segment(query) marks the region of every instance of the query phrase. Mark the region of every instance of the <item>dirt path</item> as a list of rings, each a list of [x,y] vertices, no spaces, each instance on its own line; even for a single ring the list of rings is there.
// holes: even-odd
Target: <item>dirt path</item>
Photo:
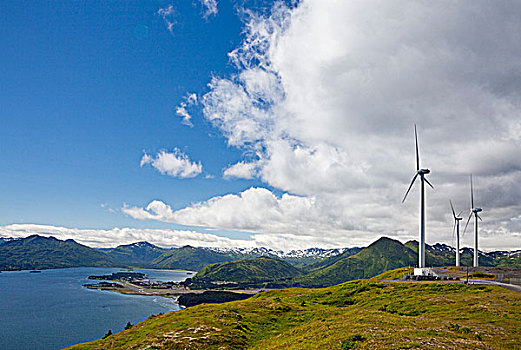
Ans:
[[[517,285],[504,283],[491,280],[479,280],[471,279],[473,280],[469,280],[469,284],[491,285],[497,285],[508,289],[516,292],[521,293],[521,286]]]

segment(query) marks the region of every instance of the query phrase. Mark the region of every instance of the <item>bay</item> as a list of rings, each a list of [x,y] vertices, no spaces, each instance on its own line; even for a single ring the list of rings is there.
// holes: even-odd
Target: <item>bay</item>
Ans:
[[[181,309],[173,299],[154,296],[127,295],[109,291],[101,291],[84,288],[82,284],[100,282],[86,279],[90,275],[105,275],[122,270],[115,268],[91,268],[90,267],[42,270],[39,274],[26,271],[0,272],[0,349],[58,349],[70,345],[100,338],[110,329],[113,333],[122,330],[129,321],[133,324],[146,319],[149,315]],[[136,269],[132,271],[146,273],[152,281],[181,281],[189,277],[186,271]]]

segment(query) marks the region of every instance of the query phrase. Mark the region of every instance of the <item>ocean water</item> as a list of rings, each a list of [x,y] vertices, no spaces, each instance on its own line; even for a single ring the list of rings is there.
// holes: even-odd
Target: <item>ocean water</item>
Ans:
[[[0,272],[0,349],[58,349],[69,345],[100,338],[110,329],[114,332],[119,331],[129,322],[135,324],[153,314],[181,309],[172,299],[153,296],[126,295],[114,292],[86,289],[83,284],[100,282],[86,279],[90,275],[110,274],[121,270],[113,268],[68,268],[62,269],[43,270],[39,273],[32,273],[28,271]],[[150,279],[158,281],[181,281],[190,276],[186,271],[137,269],[133,271],[146,273]]]

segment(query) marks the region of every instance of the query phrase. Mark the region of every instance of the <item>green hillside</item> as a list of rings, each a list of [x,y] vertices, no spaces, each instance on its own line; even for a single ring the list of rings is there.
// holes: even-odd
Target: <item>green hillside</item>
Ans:
[[[134,267],[153,267],[152,261],[169,250],[158,247],[147,242],[139,242],[127,245],[121,245],[115,248],[104,250],[111,258],[117,266]]]
[[[427,266],[451,266],[455,265],[455,252],[448,249],[442,249],[448,247],[443,245],[433,245],[435,246],[426,245],[425,254],[425,261]],[[473,262],[473,254],[470,249],[466,248],[461,252],[460,259],[462,265],[472,266]],[[405,245],[411,249],[417,254],[418,250],[418,241],[413,240],[405,243]],[[488,265],[492,262],[485,256],[480,256],[480,261],[481,265]]]
[[[367,247],[362,249],[356,248],[359,253],[353,254],[354,250],[349,250],[339,255],[327,258],[304,267],[299,273],[283,275],[279,277],[278,272],[283,270],[279,267],[268,269],[262,262],[269,261],[281,261],[268,258],[242,260],[211,265],[203,269],[195,276],[191,288],[207,288],[212,287],[212,283],[201,283],[203,282],[231,281],[239,283],[241,287],[267,287],[271,288],[284,287],[325,287],[360,278],[370,278],[386,271],[402,267],[410,266],[414,267],[417,263],[417,256],[418,244],[414,241],[407,242],[405,245],[398,241],[386,237],[382,237]],[[426,260],[428,266],[450,266],[454,264],[454,252],[449,246],[437,244],[433,246],[426,245]],[[504,266],[520,267],[516,263],[521,255],[507,252],[496,252],[483,255],[481,261],[483,266],[495,266],[503,262]],[[471,249],[466,248],[462,254],[462,263],[472,265]],[[505,259],[510,264],[506,266]]]
[[[129,329],[103,339],[70,347],[76,349],[263,349],[399,349],[413,348],[430,349],[518,349],[521,342],[521,294],[496,286],[467,285],[458,283],[384,283],[373,281],[360,280],[322,289],[296,288],[264,292],[246,300],[222,304],[203,304],[180,311],[152,316]]]
[[[257,283],[270,282],[290,279],[301,274],[301,271],[290,264],[286,262],[268,257],[260,257],[258,258],[250,259],[214,264],[208,265],[198,272],[193,279],[194,281],[207,279],[213,281],[225,281],[241,283]]]
[[[325,258],[318,261],[316,261],[303,267],[306,271],[312,271],[321,269],[332,265],[338,261],[348,257],[356,254],[360,252],[363,248],[360,248],[357,247],[353,248],[349,248],[344,252],[341,254]]]
[[[151,265],[156,268],[171,269],[183,269],[197,271],[209,264],[224,262],[240,259],[239,257],[229,254],[221,253],[208,250],[201,248],[197,248],[189,246],[185,246],[183,247],[165,252],[153,260],[152,260]]]
[[[106,254],[95,249],[80,244],[70,239],[65,241],[59,240],[53,237],[44,237],[36,235],[32,235],[25,238],[6,242],[0,246],[0,270],[46,269],[51,268],[59,268],[89,266],[114,266],[113,260]]]
[[[383,237],[362,250],[357,254],[340,259],[331,265],[320,269],[315,270],[305,275],[297,277],[292,281],[293,285],[308,286],[323,286],[332,285],[355,279],[370,277],[391,269],[415,264],[417,259],[415,252],[408,248],[398,241]]]

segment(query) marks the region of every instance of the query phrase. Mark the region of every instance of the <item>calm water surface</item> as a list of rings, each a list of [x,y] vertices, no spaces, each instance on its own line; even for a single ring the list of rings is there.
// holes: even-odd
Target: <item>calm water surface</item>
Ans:
[[[76,343],[100,338],[110,329],[114,332],[122,329],[129,321],[134,324],[146,318],[151,314],[181,309],[172,299],[153,296],[126,295],[108,291],[91,290],[81,286],[86,283],[95,283],[99,282],[86,279],[90,275],[108,274],[122,270],[112,268],[70,268],[45,270],[40,273],[29,273],[28,271],[0,272],[0,349],[57,349]],[[180,281],[191,276],[185,271],[151,270],[137,269],[133,271],[146,273],[150,279],[158,281]]]

